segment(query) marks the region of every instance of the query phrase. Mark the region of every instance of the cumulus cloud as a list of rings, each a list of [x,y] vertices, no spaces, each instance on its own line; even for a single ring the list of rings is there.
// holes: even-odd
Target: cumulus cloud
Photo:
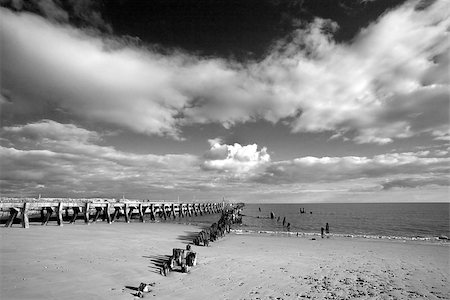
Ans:
[[[39,193],[56,196],[103,196],[138,195],[143,198],[147,196],[154,198],[170,195],[170,191],[177,187],[182,192],[185,186],[200,184],[203,177],[191,176],[198,168],[198,159],[191,155],[165,155],[137,154],[121,152],[112,147],[100,145],[101,139],[101,134],[70,124],[63,124],[47,120],[20,126],[2,127],[0,145],[0,187],[3,195],[19,196],[17,192],[35,196]]]
[[[136,47],[111,38],[102,38],[69,26],[50,23],[40,17],[26,13],[17,14],[2,8],[1,13],[2,62],[3,88],[10,90],[12,103],[2,102],[5,117],[9,115],[31,114],[45,103],[52,101],[69,115],[142,133],[171,136],[180,139],[180,128],[185,125],[219,123],[228,128],[236,124],[263,119],[274,123],[282,121],[290,126],[294,132],[331,131],[337,137],[349,138],[358,143],[376,143],[383,144],[424,133],[433,135],[438,139],[448,139],[448,133],[443,133],[442,127],[448,124],[449,95],[448,54],[450,48],[447,29],[450,25],[449,4],[443,0],[416,9],[417,1],[411,1],[381,16],[379,20],[361,31],[352,41],[346,44],[337,44],[333,39],[333,33],[340,25],[330,20],[317,19],[307,26],[294,32],[288,40],[277,43],[262,61],[242,64],[215,58],[202,58],[180,52],[161,54],[149,49]]]
[[[266,146],[259,150],[257,144],[247,145],[243,146],[237,143],[233,145],[222,144],[218,139],[210,140],[211,149],[205,153],[202,167],[206,170],[214,170],[222,172],[227,172],[239,176],[249,176],[252,172],[256,172],[270,162],[270,156],[267,152]]]
[[[110,146],[103,145],[102,133],[88,130],[79,126],[46,120],[38,122],[4,127],[0,130],[0,187],[3,196],[35,196],[39,194],[50,196],[86,197],[90,196],[119,197],[124,194],[129,197],[157,199],[175,199],[179,195],[215,197],[244,194],[254,197],[274,195],[322,194],[326,193],[386,192],[396,187],[407,189],[418,187],[424,188],[445,187],[449,179],[450,161],[447,151],[437,150],[381,154],[370,157],[347,156],[341,157],[317,157],[307,156],[285,161],[272,161],[267,149],[255,145],[225,144],[219,139],[210,139],[210,149],[202,156],[165,154],[167,155],[138,154],[120,151]]]

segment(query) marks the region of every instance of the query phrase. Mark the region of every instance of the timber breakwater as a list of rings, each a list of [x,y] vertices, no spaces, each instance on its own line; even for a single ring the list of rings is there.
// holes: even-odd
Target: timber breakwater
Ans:
[[[61,198],[2,198],[0,204],[0,219],[5,222],[5,227],[10,227],[19,222],[23,228],[28,228],[31,221],[36,221],[41,223],[41,225],[46,225],[51,221],[56,221],[58,226],[63,226],[64,223],[74,223],[79,219],[83,219],[87,225],[97,222],[100,219],[110,224],[122,217],[127,224],[133,219],[138,218],[140,222],[150,221],[154,221],[158,218],[163,220],[180,218],[208,214],[220,213],[232,205],[221,202],[185,203],[160,201],[116,199],[83,199]]]

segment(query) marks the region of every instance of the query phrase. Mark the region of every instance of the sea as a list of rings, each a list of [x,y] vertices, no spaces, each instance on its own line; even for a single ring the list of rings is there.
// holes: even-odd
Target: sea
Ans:
[[[241,212],[242,216],[242,224],[234,227],[237,233],[258,233],[320,236],[321,227],[325,228],[328,222],[331,236],[359,237],[381,239],[432,240],[444,240],[450,236],[450,203],[354,203],[274,204],[246,204]],[[217,215],[206,215],[199,218],[189,218],[191,223],[204,225],[216,221]],[[286,224],[290,223],[289,230]],[[273,212],[274,218],[270,218]],[[285,226],[282,225],[285,218]]]

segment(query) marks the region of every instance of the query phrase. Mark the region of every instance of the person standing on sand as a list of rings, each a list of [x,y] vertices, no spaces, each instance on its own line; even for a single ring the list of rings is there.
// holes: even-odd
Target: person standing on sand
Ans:
[[[329,225],[330,224],[326,223],[325,232],[327,234],[329,234]]]
[[[321,238],[324,238],[324,229],[325,228],[321,227]]]

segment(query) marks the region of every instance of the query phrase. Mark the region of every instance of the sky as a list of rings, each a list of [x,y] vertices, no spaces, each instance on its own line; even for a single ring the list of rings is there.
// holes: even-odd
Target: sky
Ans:
[[[428,1],[366,0],[175,0],[132,1],[54,0],[0,0],[0,192],[2,197],[97,197],[160,200],[214,201],[218,200],[273,203],[364,202],[449,202],[450,164],[450,69],[450,2],[444,0]]]

